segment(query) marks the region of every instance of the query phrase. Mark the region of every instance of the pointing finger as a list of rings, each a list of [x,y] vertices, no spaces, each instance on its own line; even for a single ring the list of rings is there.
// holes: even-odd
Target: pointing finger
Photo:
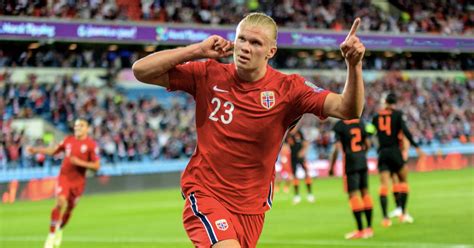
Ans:
[[[356,18],[347,36],[346,35],[346,40],[350,38],[350,37],[355,35],[360,23],[360,18]]]

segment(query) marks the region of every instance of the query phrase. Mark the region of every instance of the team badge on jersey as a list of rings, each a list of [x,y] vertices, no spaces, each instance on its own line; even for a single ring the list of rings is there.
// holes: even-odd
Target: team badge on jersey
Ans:
[[[85,144],[81,145],[80,150],[81,153],[83,153],[87,152],[87,146],[88,145]]]
[[[262,94],[260,95],[261,99],[261,104],[264,108],[268,109],[272,108],[275,104],[276,102],[275,93],[272,91],[265,91],[260,93]]]
[[[222,219],[215,221],[215,224],[218,229],[222,231],[224,231],[228,229],[228,224],[226,220],[227,219]]]
[[[305,84],[313,89],[314,92],[318,93],[324,91],[324,89],[317,86],[311,82],[309,81],[305,81]]]

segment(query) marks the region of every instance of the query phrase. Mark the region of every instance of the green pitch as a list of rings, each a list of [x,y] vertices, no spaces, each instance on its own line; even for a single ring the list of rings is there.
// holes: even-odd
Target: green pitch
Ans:
[[[370,183],[372,195],[374,199],[374,227],[375,235],[372,239],[348,241],[342,239],[345,233],[353,230],[355,226],[348,203],[346,194],[342,191],[342,180],[338,178],[315,180],[314,187],[317,200],[313,205],[304,201],[294,207],[291,203],[292,195],[280,192],[275,195],[273,209],[267,213],[265,226],[258,247],[343,247],[406,247],[461,248],[474,247],[474,168],[457,171],[441,171],[426,173],[411,173],[410,181],[409,211],[415,219],[415,224],[400,224],[394,218],[394,225],[386,230],[380,226],[381,212],[378,203],[378,178],[372,175]],[[178,189],[140,192],[84,196],[65,230],[62,248],[131,247],[192,247],[182,227],[181,214],[184,202]],[[42,247],[48,231],[49,217],[53,200],[37,202],[18,202],[12,205],[0,205],[0,247],[10,248],[21,247]],[[390,198],[390,205],[393,210],[393,199]]]

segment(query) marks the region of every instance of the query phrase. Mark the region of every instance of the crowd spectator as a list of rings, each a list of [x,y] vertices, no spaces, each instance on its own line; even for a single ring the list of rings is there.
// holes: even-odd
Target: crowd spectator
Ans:
[[[37,17],[51,17],[71,19],[116,20],[126,20],[192,24],[226,25],[238,22],[242,15],[251,11],[260,11],[272,16],[280,27],[308,29],[328,29],[338,31],[349,28],[355,17],[361,17],[362,22],[360,27],[361,31],[404,32],[413,33],[417,32],[451,34],[472,34],[474,25],[474,5],[467,0],[425,1],[390,0],[392,8],[380,8],[376,1],[366,0],[283,0],[276,1],[260,0],[239,1],[227,0],[182,1],[178,0],[127,0],[55,0],[21,1],[9,0],[0,2],[0,15],[30,16]]]
[[[7,160],[12,167],[23,167],[33,163],[40,167],[44,162],[42,157],[29,157],[24,152],[24,146],[41,140],[27,141],[23,132],[15,132],[11,127],[11,121],[16,118],[29,118],[35,116],[41,116],[66,132],[70,132],[73,120],[79,116],[87,118],[91,121],[92,135],[99,143],[103,158],[109,163],[183,158],[191,156],[194,150],[196,141],[192,99],[183,94],[177,96],[185,101],[177,101],[167,108],[155,98],[141,98],[137,100],[128,100],[125,95],[82,85],[69,76],[60,77],[54,84],[39,84],[32,75],[30,83],[14,84],[7,79],[4,87],[0,87],[0,113],[3,117],[0,126],[2,132],[0,136],[0,166]],[[429,145],[434,142],[447,143],[456,139],[463,140],[472,139],[474,132],[474,118],[472,107],[474,100],[474,81],[460,82],[453,80],[422,78],[407,79],[395,72],[375,81],[366,82],[366,104],[362,119],[369,121],[379,108],[383,92],[395,91],[400,100],[398,105],[406,114],[408,125],[416,140],[425,145]],[[327,158],[332,140],[331,133],[331,122],[305,117],[301,124],[306,137],[316,147],[319,158]],[[309,79],[328,89],[338,92],[342,91],[343,83],[329,78],[314,76]]]
[[[434,79],[430,78],[405,78],[399,73],[395,72],[388,74],[384,77],[371,82],[367,84],[366,97],[366,103],[362,118],[367,121],[371,120],[373,115],[377,112],[380,107],[380,99],[384,99],[382,94],[392,91],[396,93],[399,98],[397,107],[404,110],[408,124],[415,138],[422,144],[428,145],[435,141],[442,143],[447,143],[455,139],[464,139],[473,136],[474,118],[472,107],[474,100],[474,81],[471,79],[465,82],[438,78]],[[325,82],[326,87],[336,91],[341,91],[344,83],[321,79],[317,82]]]
[[[119,49],[115,51],[109,51],[105,48],[91,49],[86,48],[69,51],[50,47],[46,47],[35,50],[29,50],[19,47],[15,49],[10,49],[6,52],[0,49],[0,68],[5,67],[55,67],[78,68],[105,68],[110,69],[112,74],[124,68],[130,68],[133,63],[139,58],[145,56],[147,52],[139,51],[143,47]],[[474,58],[468,54],[455,54],[443,53],[431,54],[423,53],[423,54],[407,52],[400,53],[390,52],[373,52],[365,57],[364,62],[364,69],[369,70],[469,70],[474,67]],[[345,62],[338,51],[306,50],[281,50],[270,62],[274,67],[282,69],[342,69],[346,68]],[[229,58],[228,62],[232,62]]]
[[[471,1],[463,0],[431,1],[413,0],[390,0],[389,2],[398,8],[403,11],[400,19],[399,26],[402,32],[406,32],[413,33],[417,32],[430,33],[440,33],[448,35],[453,34],[473,34],[474,20],[474,6]]]
[[[39,116],[51,122],[57,127],[67,133],[71,132],[73,120],[77,117],[84,117],[91,121],[92,137],[98,141],[104,158],[109,162],[113,163],[123,161],[142,161],[146,159],[173,159],[191,156],[195,146],[194,125],[192,104],[181,105],[176,103],[166,110],[155,98],[143,98],[136,101],[127,100],[125,96],[115,92],[105,95],[99,88],[80,85],[69,76],[60,77],[54,84],[39,84],[35,80],[22,84],[12,84],[7,77],[4,87],[0,87],[0,94],[5,102],[0,113],[4,120],[0,124],[2,132],[0,136],[1,149],[0,155],[6,154],[6,158],[15,167],[23,163],[23,157],[38,162],[36,157],[21,156],[23,147],[31,142],[25,141],[23,133],[17,135],[12,129],[10,124],[13,119]],[[0,161],[5,158],[1,156]]]
[[[102,47],[97,49],[86,48],[79,50],[70,50],[66,47],[60,47],[46,46],[35,49],[28,49],[25,47],[17,47],[11,46],[9,50],[7,51],[0,49],[0,68],[5,67],[56,67],[79,68],[110,68],[115,69],[130,68],[134,61],[137,60],[139,55],[144,55],[137,51],[130,51],[129,49],[123,48],[119,50],[114,50],[108,51],[106,47]]]

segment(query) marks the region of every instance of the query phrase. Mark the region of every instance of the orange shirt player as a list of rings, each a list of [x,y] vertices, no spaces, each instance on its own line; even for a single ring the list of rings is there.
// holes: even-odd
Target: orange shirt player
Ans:
[[[272,18],[262,13],[250,13],[237,26],[235,40],[232,42],[217,35],[213,35],[201,42],[178,48],[156,52],[135,62],[132,69],[135,76],[141,82],[162,86],[172,91],[177,90],[184,91],[194,97],[196,104],[197,147],[181,178],[181,188],[186,200],[183,216],[184,227],[190,239],[196,247],[232,248],[243,247],[255,247],[263,227],[265,212],[271,208],[275,173],[275,165],[281,144],[289,128],[305,113],[312,113],[322,118],[329,116],[340,118],[358,118],[361,114],[364,101],[364,88],[362,76],[362,60],[365,48],[355,34],[361,19],[356,19],[346,39],[340,46],[348,68],[346,85],[342,94],[336,94],[320,88],[298,75],[285,75],[267,64],[277,51],[277,26]],[[234,55],[234,63],[224,64],[215,60]]]
[[[42,153],[50,156],[64,151],[64,157],[58,179],[56,191],[56,203],[51,213],[51,219],[50,232],[44,246],[46,248],[59,247],[62,239],[62,230],[67,223],[71,216],[72,212],[84,190],[85,186],[85,175],[87,169],[98,170],[100,166],[98,152],[98,148],[96,142],[88,136],[89,123],[84,119],[78,117],[74,124],[74,135],[66,137],[60,144],[55,147],[29,147],[28,150],[31,154]]]

